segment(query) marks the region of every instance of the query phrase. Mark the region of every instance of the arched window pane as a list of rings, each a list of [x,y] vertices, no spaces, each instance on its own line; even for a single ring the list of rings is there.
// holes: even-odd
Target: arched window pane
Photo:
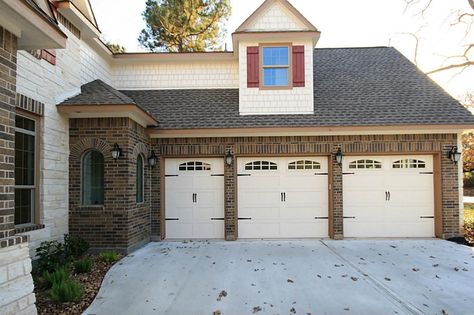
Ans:
[[[141,204],[144,200],[144,169],[143,165],[144,165],[142,156],[140,154],[137,158],[136,171],[136,202]]]
[[[104,157],[100,152],[96,151],[90,151],[85,154],[83,158],[82,169],[82,205],[104,205]]]

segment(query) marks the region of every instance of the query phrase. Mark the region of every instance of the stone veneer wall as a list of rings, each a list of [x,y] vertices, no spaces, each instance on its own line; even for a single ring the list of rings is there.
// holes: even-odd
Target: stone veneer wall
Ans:
[[[15,236],[14,215],[14,194],[15,126],[16,86],[17,52],[17,37],[4,28],[0,26],[0,117],[1,121],[0,128],[0,246],[0,314],[36,314],[35,297],[33,290],[33,281],[31,275],[31,260],[29,255],[28,240],[26,236]]]
[[[70,234],[77,235],[87,240],[95,250],[114,249],[124,252],[129,252],[142,245],[150,240],[150,174],[147,165],[147,159],[149,155],[149,140],[145,133],[145,129],[133,121],[127,118],[96,118],[92,119],[70,119],[70,130],[69,189],[69,226]],[[105,196],[104,205],[98,206],[81,206],[80,202],[81,180],[81,160],[84,153],[92,149],[98,150],[104,155],[105,165]],[[135,185],[136,163],[138,153],[143,156],[145,163],[145,202],[141,204],[136,204]],[[112,159],[110,151],[116,142],[122,150],[122,156],[116,161]]]
[[[237,158],[242,155],[252,155],[257,156],[289,154],[297,155],[310,154],[332,156],[332,177],[330,181],[332,185],[331,195],[332,213],[328,214],[330,218],[331,237],[338,239],[343,238],[343,201],[342,168],[334,161],[334,155],[340,147],[345,154],[421,154],[426,153],[439,155],[441,163],[441,188],[442,226],[441,237],[446,238],[460,235],[459,210],[458,173],[457,166],[447,157],[447,153],[453,146],[457,145],[457,134],[425,134],[423,135],[394,135],[338,136],[270,137],[207,138],[171,139],[152,139],[152,149],[160,153],[161,168],[165,157],[188,156],[193,157],[206,156],[224,157],[230,148]],[[226,239],[231,240],[238,238],[238,234],[236,194],[236,167],[226,167],[225,186],[225,219]],[[162,189],[160,176],[153,174],[152,196],[152,238],[159,238],[164,236],[161,227],[163,223],[161,215],[161,195]]]

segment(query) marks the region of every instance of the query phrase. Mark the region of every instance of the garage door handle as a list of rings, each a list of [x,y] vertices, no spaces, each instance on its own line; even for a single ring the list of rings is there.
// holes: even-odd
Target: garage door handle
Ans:
[[[169,221],[177,221],[180,219],[178,218],[167,218],[164,220]]]
[[[391,199],[391,194],[389,190],[388,192],[388,201],[392,200]]]
[[[356,217],[354,216],[345,216],[342,218],[347,219],[356,219]]]
[[[329,218],[327,217],[315,217],[316,220],[326,220]]]
[[[223,221],[226,219],[222,218],[211,218],[212,221]]]
[[[421,219],[432,219],[435,217],[433,216],[420,216]]]
[[[238,220],[252,220],[252,218],[238,218]]]

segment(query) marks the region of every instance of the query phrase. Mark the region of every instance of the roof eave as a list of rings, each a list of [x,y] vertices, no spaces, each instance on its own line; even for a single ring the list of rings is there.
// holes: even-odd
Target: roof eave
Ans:
[[[36,10],[24,1],[12,0],[4,0],[0,2],[0,18],[3,26],[18,37],[18,49],[28,50],[39,49],[48,49],[65,48],[66,44],[67,36],[60,30],[59,26]]]
[[[119,118],[126,117],[135,121],[143,127],[153,127],[158,125],[158,122],[152,115],[135,104],[92,104],[88,105],[80,104],[59,104],[57,107],[59,113],[67,115],[70,118]]]
[[[373,126],[335,126],[301,127],[265,127],[231,128],[218,128],[214,129],[210,128],[182,129],[164,129],[156,127],[147,130],[147,134],[153,138],[180,138],[221,137],[258,136],[312,136],[345,135],[369,135],[392,134],[457,134],[465,131],[474,129],[474,124],[447,125],[407,125]]]

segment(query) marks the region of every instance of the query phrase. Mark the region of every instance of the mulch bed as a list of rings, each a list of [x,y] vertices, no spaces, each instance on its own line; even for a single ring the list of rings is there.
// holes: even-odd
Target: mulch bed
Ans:
[[[66,315],[82,314],[95,298],[98,292],[106,273],[115,263],[106,263],[97,256],[91,256],[91,260],[93,261],[91,272],[84,274],[71,274],[72,278],[80,282],[83,288],[83,297],[81,301],[76,303],[73,302],[60,304],[53,302],[49,297],[48,291],[40,290],[35,289],[36,299],[36,303],[38,314],[59,315]]]

